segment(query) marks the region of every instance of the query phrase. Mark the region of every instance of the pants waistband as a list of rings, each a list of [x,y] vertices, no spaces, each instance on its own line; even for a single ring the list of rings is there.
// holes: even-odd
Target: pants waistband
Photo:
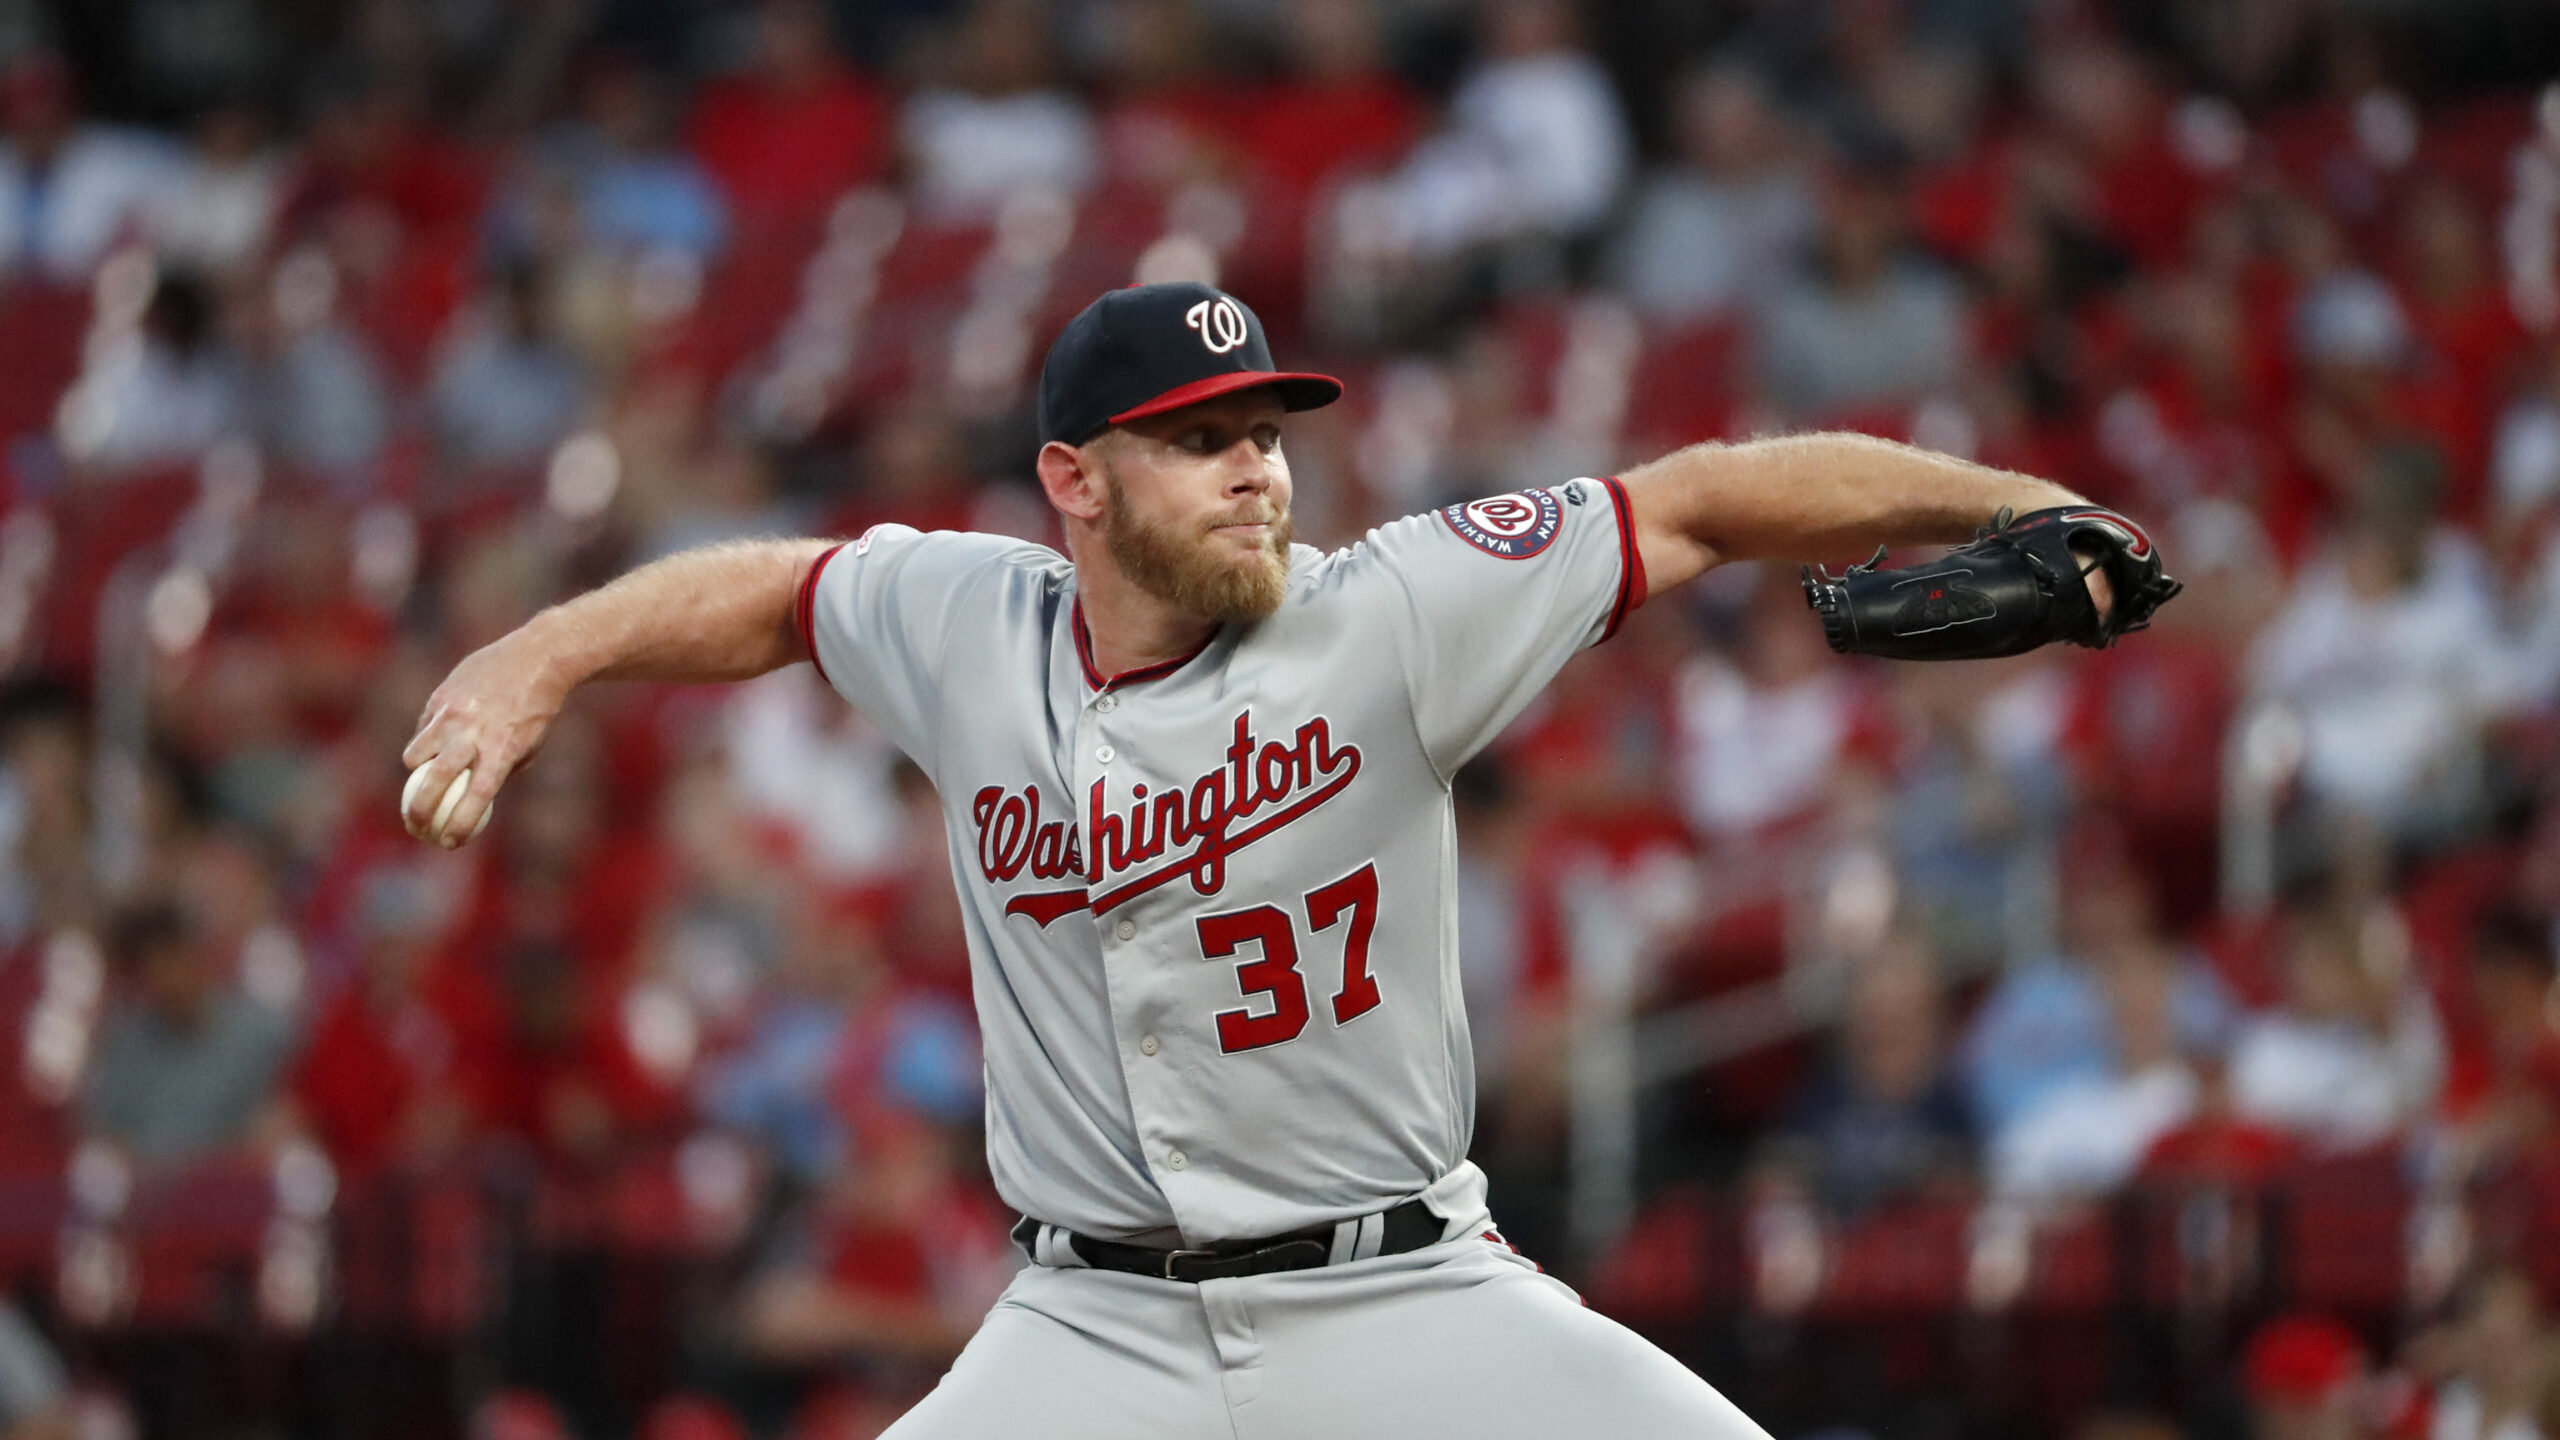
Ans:
[[[1056,1268],[1091,1267],[1188,1282],[1306,1269],[1422,1249],[1443,1239],[1449,1224],[1419,1197],[1382,1211],[1296,1232],[1193,1249],[1161,1249],[1086,1236],[1024,1216],[1012,1230],[1012,1237],[1035,1263]]]

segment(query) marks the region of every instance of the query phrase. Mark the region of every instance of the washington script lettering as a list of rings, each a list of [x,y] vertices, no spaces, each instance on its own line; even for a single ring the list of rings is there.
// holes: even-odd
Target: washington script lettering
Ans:
[[[1027,870],[1036,881],[1083,877],[1084,886],[1018,895],[1007,903],[1006,914],[1027,916],[1041,927],[1079,909],[1098,915],[1186,874],[1199,894],[1214,895],[1224,888],[1228,857],[1307,814],[1341,791],[1360,769],[1359,747],[1335,743],[1321,715],[1297,727],[1291,742],[1257,740],[1249,710],[1237,716],[1223,763],[1184,785],[1151,792],[1145,784],[1131,785],[1125,807],[1114,808],[1100,779],[1089,788],[1085,819],[1044,818],[1038,786],[981,788],[972,799],[977,859],[989,883],[1013,882]],[[1122,877],[1170,853],[1173,858],[1126,879]]]

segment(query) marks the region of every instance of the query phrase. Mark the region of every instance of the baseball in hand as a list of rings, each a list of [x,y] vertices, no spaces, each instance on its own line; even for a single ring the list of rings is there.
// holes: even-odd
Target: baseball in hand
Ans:
[[[440,843],[445,837],[445,829],[468,789],[472,773],[467,767],[454,776],[444,792],[426,829],[426,839]],[[422,766],[410,773],[401,798],[403,816],[409,813],[423,787],[427,771]],[[465,840],[475,837],[485,829],[494,811],[493,804],[484,810],[469,835],[459,838]]]

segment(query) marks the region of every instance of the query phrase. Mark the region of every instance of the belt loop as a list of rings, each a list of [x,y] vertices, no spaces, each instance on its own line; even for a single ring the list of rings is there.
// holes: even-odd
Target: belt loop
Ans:
[[[1089,1263],[1073,1244],[1073,1233],[1059,1226],[1043,1224],[1038,1239],[1038,1252],[1034,1256],[1036,1263],[1053,1268],[1087,1268]]]
[[[1358,1223],[1358,1237],[1353,1248],[1352,1259],[1363,1260],[1376,1257],[1380,1252],[1384,1240],[1385,1216],[1383,1212],[1375,1212],[1360,1217]]]
[[[1353,1258],[1365,1217],[1356,1217],[1335,1223],[1328,1264],[1336,1265],[1345,1263]]]

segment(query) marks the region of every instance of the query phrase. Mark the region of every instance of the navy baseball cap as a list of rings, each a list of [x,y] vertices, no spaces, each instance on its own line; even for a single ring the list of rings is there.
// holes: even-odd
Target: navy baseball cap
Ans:
[[[1122,288],[1105,294],[1077,314],[1050,348],[1040,376],[1039,413],[1041,440],[1081,445],[1113,425],[1249,388],[1270,386],[1288,411],[1320,408],[1339,398],[1345,388],[1333,376],[1275,371],[1260,320],[1240,301],[1204,283],[1180,282]]]

